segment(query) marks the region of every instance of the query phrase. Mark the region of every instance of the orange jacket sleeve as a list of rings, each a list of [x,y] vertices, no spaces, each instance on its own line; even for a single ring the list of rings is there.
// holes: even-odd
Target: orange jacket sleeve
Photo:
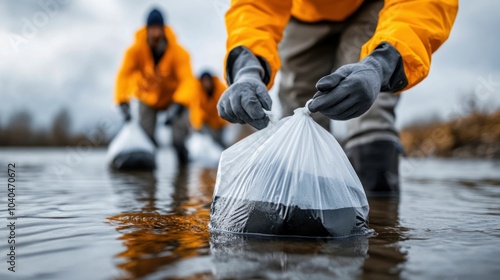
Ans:
[[[175,54],[174,70],[179,81],[179,84],[173,95],[174,102],[178,103],[188,108],[193,106],[197,97],[197,80],[194,76],[192,71],[190,59],[189,54],[181,46],[177,46]]]
[[[228,36],[227,45],[227,53],[239,46],[244,46],[251,50],[252,53],[265,59],[271,68],[270,79],[268,86],[269,89],[273,84],[275,76],[280,67],[280,61],[278,53],[278,43],[281,41],[284,29],[289,20],[292,6],[292,0],[231,0],[231,6],[225,15],[226,27]]]
[[[432,53],[434,52],[445,42],[449,35],[458,10],[458,0],[386,0],[384,6],[379,15],[379,21],[374,36],[362,47],[361,54],[361,59],[368,55],[382,42],[388,42],[398,50],[402,57],[404,65],[404,69],[408,84],[405,89],[409,89],[424,79],[428,74],[430,67]]]
[[[115,95],[114,100],[117,105],[123,102],[130,102],[130,97],[135,89],[135,84],[136,76],[140,74],[136,54],[134,47],[130,47],[126,52],[124,60],[119,70],[115,90]]]

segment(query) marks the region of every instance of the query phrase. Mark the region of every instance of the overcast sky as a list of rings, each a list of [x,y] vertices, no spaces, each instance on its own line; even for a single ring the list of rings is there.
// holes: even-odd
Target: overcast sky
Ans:
[[[116,73],[126,49],[133,41],[135,31],[143,25],[148,12],[153,7],[159,7],[166,12],[166,22],[172,26],[180,41],[190,53],[195,74],[206,68],[213,69],[219,76],[222,72],[226,36],[223,20],[223,12],[229,0],[191,0],[187,1],[169,0],[145,1],[121,0],[0,0],[0,35],[0,122],[4,123],[12,111],[23,109],[30,110],[38,125],[48,125],[53,117],[64,106],[71,111],[76,129],[90,128],[103,117],[119,122],[119,115],[112,105],[112,99]],[[500,56],[498,52],[500,41],[498,34],[500,1],[494,0],[461,1],[460,11],[450,38],[433,57],[431,73],[427,79],[413,89],[404,93],[397,111],[399,126],[436,116],[446,119],[464,112],[463,104],[466,96],[476,95],[480,104],[485,104],[492,108],[500,108]]]

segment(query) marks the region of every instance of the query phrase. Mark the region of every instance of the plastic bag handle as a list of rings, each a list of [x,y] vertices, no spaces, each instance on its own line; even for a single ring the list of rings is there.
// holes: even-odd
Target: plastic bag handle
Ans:
[[[271,111],[263,109],[264,112],[268,117],[270,121],[270,124],[274,124],[279,121],[278,120],[278,119]],[[309,105],[313,100],[314,99],[311,99],[307,101],[304,107],[306,113],[309,115],[311,114],[311,112],[308,107]]]
[[[275,124],[278,120],[277,118],[271,111],[263,109],[264,112],[269,119],[271,124]]]
[[[309,104],[314,100],[312,99],[311,99],[307,101],[304,108],[305,108],[306,111],[310,116],[311,112],[309,109]]]

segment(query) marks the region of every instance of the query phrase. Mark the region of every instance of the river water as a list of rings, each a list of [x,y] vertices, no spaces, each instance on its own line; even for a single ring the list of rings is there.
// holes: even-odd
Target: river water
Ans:
[[[225,235],[212,235],[208,232],[209,208],[217,170],[194,164],[179,170],[171,150],[161,150],[158,156],[159,167],[155,173],[119,173],[108,171],[105,162],[105,150],[89,148],[78,150],[68,149],[0,149],[0,186],[0,275],[0,279],[261,279],[500,279],[500,161],[474,160],[404,159],[401,166],[402,180],[402,194],[400,199],[370,199],[370,225],[376,232],[376,236],[338,240],[264,239]],[[7,163],[15,163],[16,272],[10,272],[6,254],[10,252],[8,223],[7,200]]]

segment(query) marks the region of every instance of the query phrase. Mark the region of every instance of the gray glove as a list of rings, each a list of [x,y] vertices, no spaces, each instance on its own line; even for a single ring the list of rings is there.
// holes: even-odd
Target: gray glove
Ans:
[[[402,59],[398,51],[388,43],[381,43],[371,54],[358,63],[345,65],[339,68],[333,73],[322,78],[317,82],[316,87],[318,91],[314,96],[312,101],[308,107],[311,112],[319,112],[335,120],[346,120],[360,116],[364,113],[371,107],[381,90],[395,92],[404,88],[407,84],[407,80],[404,73]]]
[[[268,93],[267,88],[262,79],[264,71],[258,59],[246,48],[242,48],[232,67],[231,73],[234,78],[234,82],[230,86],[223,94],[220,99],[217,106],[219,114],[223,119],[233,123],[247,123],[258,129],[264,129],[270,121],[262,109],[270,110],[272,105],[271,99]]]
[[[119,104],[123,117],[125,122],[129,122],[131,120],[130,109],[129,103],[124,102]]]
[[[178,103],[172,103],[167,111],[167,115],[164,125],[169,126],[171,126],[173,123],[175,119],[179,118],[183,114],[186,109],[184,106]]]

